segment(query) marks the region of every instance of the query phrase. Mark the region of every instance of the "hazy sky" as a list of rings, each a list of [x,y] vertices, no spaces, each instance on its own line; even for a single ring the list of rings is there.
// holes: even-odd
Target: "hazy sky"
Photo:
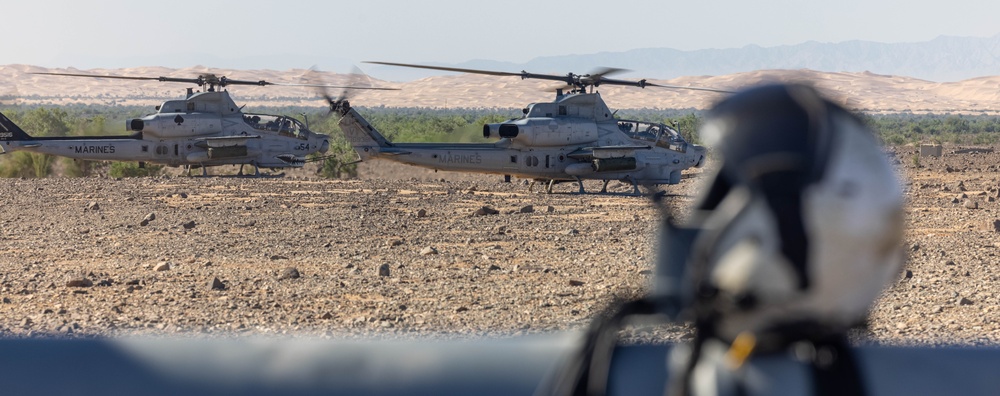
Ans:
[[[927,41],[940,35],[985,37],[1000,34],[1000,2],[993,0],[838,0],[834,1],[772,0],[601,1],[489,0],[430,0],[280,1],[258,0],[218,1],[31,0],[6,2],[1,25],[4,33],[0,64],[29,64],[49,67],[106,68],[149,66],[184,67],[198,65],[222,68],[306,68],[313,65],[334,71],[362,60],[456,63],[474,59],[523,62],[535,57],[661,47],[686,50],[796,44],[807,41],[834,42],[857,40],[885,42]]]

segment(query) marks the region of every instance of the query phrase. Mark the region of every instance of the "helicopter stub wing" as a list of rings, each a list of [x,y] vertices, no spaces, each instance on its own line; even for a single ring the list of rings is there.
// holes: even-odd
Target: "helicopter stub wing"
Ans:
[[[608,158],[623,157],[631,155],[637,150],[649,150],[652,146],[640,145],[621,145],[617,146],[583,147],[567,154],[568,157],[579,160],[590,160],[596,158]]]
[[[238,145],[245,145],[248,139],[258,139],[262,137],[258,135],[248,135],[244,136],[234,136],[210,137],[195,139],[199,142],[199,146],[208,147],[222,147]]]

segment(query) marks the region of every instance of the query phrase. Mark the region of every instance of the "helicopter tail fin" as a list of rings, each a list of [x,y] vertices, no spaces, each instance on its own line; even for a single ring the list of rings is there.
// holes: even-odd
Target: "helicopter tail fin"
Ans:
[[[31,140],[34,139],[15,124],[7,117],[0,112],[0,141],[18,141]]]
[[[348,108],[344,113],[342,118],[339,123],[341,129],[354,149],[359,155],[362,161],[375,156],[393,145],[359,114],[354,109]]]

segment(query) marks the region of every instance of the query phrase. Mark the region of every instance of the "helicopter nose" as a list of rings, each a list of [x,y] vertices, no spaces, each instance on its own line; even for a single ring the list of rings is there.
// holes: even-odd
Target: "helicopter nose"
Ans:
[[[324,139],[322,143],[319,151],[325,154],[329,149],[329,141]]]

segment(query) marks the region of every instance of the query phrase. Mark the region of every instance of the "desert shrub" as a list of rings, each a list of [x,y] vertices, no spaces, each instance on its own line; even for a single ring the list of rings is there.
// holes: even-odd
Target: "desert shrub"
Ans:
[[[67,177],[83,177],[90,176],[95,168],[100,164],[93,161],[89,161],[63,157],[58,159],[62,172],[62,176]]]
[[[17,151],[4,156],[1,164],[0,162],[0,177],[11,177],[42,178],[49,175],[54,157],[42,154],[21,151]]]
[[[115,178],[132,177],[138,177],[153,176],[159,174],[162,169],[162,165],[156,165],[146,164],[144,168],[140,168],[137,162],[115,162],[111,164],[108,173],[109,177]]]

